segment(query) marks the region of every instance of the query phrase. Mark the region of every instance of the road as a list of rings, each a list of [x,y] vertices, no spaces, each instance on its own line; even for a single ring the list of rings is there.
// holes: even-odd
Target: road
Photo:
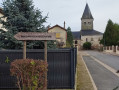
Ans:
[[[87,53],[93,56],[102,62],[117,70],[119,70],[119,56],[116,56],[102,53],[95,51],[86,51]]]
[[[112,90],[118,86],[119,86],[119,76],[116,75],[109,70],[107,69],[102,65],[93,59],[92,56],[99,60],[100,61],[106,64],[107,65],[108,65],[113,68],[117,70],[119,69],[119,57],[117,56],[110,55],[94,51],[84,51],[88,54],[90,55],[83,56],[83,58],[86,64],[91,75],[93,79],[95,84],[97,85],[95,86],[99,89],[97,90]],[[117,89],[114,90],[119,90],[119,88]]]

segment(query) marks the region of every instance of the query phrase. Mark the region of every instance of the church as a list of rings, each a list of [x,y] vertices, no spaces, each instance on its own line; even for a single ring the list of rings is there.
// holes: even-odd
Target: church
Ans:
[[[102,33],[98,31],[94,30],[93,25],[93,23],[94,19],[92,15],[89,7],[88,4],[86,4],[85,9],[81,18],[81,30],[80,31],[72,32],[72,33],[74,40],[73,39],[74,43],[74,46],[80,48],[78,49],[82,49],[83,44],[86,42],[91,42],[92,46],[92,49],[98,49],[100,46],[100,41],[103,37],[103,33]]]

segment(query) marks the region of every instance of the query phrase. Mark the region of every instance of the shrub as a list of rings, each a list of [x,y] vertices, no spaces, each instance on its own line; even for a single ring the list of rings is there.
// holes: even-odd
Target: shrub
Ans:
[[[91,49],[91,43],[89,42],[85,42],[83,45],[83,49],[87,49],[85,50]]]
[[[47,79],[46,81],[47,73],[47,66],[48,66],[46,61],[41,60],[25,59],[20,59],[13,61],[11,64],[10,71],[13,76],[16,76],[17,80],[17,84],[20,90],[21,90],[22,87],[23,89],[24,90],[46,90],[47,86]]]

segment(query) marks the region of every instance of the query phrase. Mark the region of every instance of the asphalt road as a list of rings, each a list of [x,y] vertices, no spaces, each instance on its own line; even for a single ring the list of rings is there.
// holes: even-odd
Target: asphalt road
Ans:
[[[93,60],[90,56],[91,55],[95,57],[96,58],[106,64],[114,67],[117,68],[118,71],[119,63],[119,57],[117,56],[109,55],[93,51],[85,51],[89,54],[91,54],[88,56],[83,56],[83,58],[86,64],[93,79],[98,89],[99,90],[112,90],[118,86],[119,86],[119,77],[114,74],[108,70],[103,66],[97,62]],[[117,89],[114,90],[119,90],[119,88]]]
[[[96,58],[102,62],[115,69],[115,70],[119,70],[119,56],[117,56],[106,54],[100,52],[94,51],[86,51],[86,52]]]

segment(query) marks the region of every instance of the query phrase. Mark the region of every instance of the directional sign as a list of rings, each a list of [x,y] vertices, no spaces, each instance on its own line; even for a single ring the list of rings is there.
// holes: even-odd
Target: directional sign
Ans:
[[[33,32],[20,32],[14,36],[17,40],[24,40],[22,41],[27,40],[25,41],[30,40],[56,40],[56,33],[47,33]]]

